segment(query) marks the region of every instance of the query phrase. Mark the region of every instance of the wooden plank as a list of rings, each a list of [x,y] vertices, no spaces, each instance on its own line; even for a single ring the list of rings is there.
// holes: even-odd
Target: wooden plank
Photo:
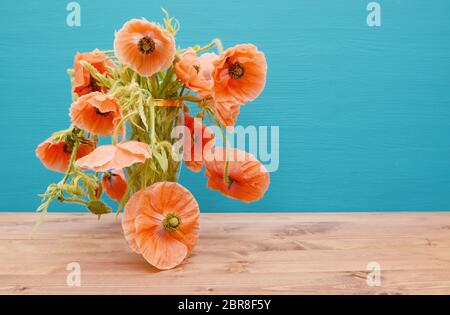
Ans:
[[[12,213],[0,213],[0,294],[198,294],[450,294],[450,213],[312,213],[218,214],[203,214],[201,220],[201,236],[193,255],[176,269],[162,272],[155,270],[138,255],[132,253],[122,235],[120,224],[111,215],[100,220],[90,214],[50,214],[37,233],[32,234],[31,230],[36,214]],[[67,263],[78,262],[81,267],[81,287],[75,288],[66,286]],[[371,287],[366,284],[368,262],[378,262],[381,266],[381,287]]]

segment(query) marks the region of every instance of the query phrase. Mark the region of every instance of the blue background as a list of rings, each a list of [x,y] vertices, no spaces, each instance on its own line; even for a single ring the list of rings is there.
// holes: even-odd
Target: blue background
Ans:
[[[368,1],[293,0],[161,1],[94,1],[80,0],[82,24],[78,29],[66,26],[66,0],[34,1],[0,1],[0,91],[1,109],[0,120],[1,152],[0,211],[34,211],[40,202],[36,194],[43,192],[49,183],[60,180],[60,176],[45,169],[35,157],[34,148],[54,131],[66,128],[69,124],[70,86],[66,71],[71,65],[76,51],[90,51],[95,48],[111,49],[114,34],[129,18],[144,17],[150,20],[161,20],[160,7],[165,7],[180,20],[182,27],[176,41],[182,47],[208,43],[213,37],[220,37],[226,47],[243,42],[252,42],[265,52],[270,66],[267,87],[260,99],[244,107],[238,123],[242,125],[280,125],[280,170],[271,175],[272,185],[262,201],[249,205],[227,199],[214,191],[205,190],[205,176],[183,170],[182,183],[194,193],[203,211],[413,211],[450,210],[450,42],[449,1],[390,0],[382,2],[382,27],[370,29],[366,23]],[[71,205],[55,205],[49,211],[79,211],[84,209]]]

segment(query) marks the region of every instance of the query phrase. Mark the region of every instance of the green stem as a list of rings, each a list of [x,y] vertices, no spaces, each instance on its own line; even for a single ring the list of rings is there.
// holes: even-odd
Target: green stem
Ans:
[[[157,93],[158,89],[159,91],[160,84],[159,86],[159,81],[157,77],[157,74],[156,74],[151,77],[151,92],[153,97],[156,98],[160,96]]]
[[[73,147],[71,156],[69,161],[69,165],[64,177],[62,181],[62,184],[65,184],[67,181],[72,171],[77,154],[78,149],[80,142],[78,138],[75,141],[74,147]]]
[[[123,210],[129,198],[131,190],[130,185],[128,185],[126,192],[121,201],[119,205],[118,209],[116,213],[116,219],[119,215]]]
[[[120,203],[116,214],[116,219],[118,216],[123,210],[131,194],[132,188],[132,187],[134,184],[134,182],[138,174],[138,172],[136,172],[133,174],[128,168],[127,172],[128,178],[127,183],[128,181],[127,189]]]
[[[119,122],[114,129],[113,134],[112,141],[114,145],[117,144],[117,137],[119,130],[123,124],[127,121],[127,119],[136,114],[138,113],[135,111],[133,111],[123,117],[122,118]]]
[[[225,184],[230,185],[232,184],[232,180],[229,176],[229,164],[228,155],[227,158],[225,166],[224,179]]]
[[[208,50],[214,47],[216,47],[220,55],[223,51],[224,51],[223,46],[220,40],[216,38],[217,39],[213,39],[212,42],[205,46],[200,48],[201,49],[197,50],[197,53],[200,53]]]
[[[184,84],[183,83],[181,90],[179,94],[181,98],[182,97],[185,90],[186,89],[186,85]]]
[[[156,129],[156,122],[155,103],[152,101],[150,101],[150,128],[151,132],[150,137],[152,150],[155,146],[156,140],[156,133],[155,135]]]
[[[59,199],[61,200],[60,201],[64,202],[71,203],[81,204],[87,206],[88,204],[88,202],[84,200],[73,197],[74,198],[67,198],[63,197]]]
[[[97,82],[104,86],[108,88],[110,88],[112,85],[111,81],[107,77],[102,74],[93,66],[88,62],[83,60],[82,60],[78,62],[88,70],[93,77],[97,80]]]
[[[160,89],[158,97],[163,97],[166,95],[164,94],[167,88],[167,87],[171,81],[174,73],[174,66],[171,66],[167,72],[161,85],[159,91]]]
[[[200,98],[199,97],[186,95],[185,95],[180,98],[181,100],[195,103],[200,103],[204,100]]]

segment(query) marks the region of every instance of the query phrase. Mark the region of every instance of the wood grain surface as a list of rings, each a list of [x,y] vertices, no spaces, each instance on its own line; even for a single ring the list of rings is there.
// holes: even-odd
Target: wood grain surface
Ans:
[[[120,225],[113,216],[105,217],[100,220],[89,214],[51,214],[35,235],[30,232],[36,216],[32,214],[2,213],[0,217],[0,294],[256,294],[450,294],[450,213],[374,213],[312,214],[203,214],[201,220],[201,236],[193,255],[176,269],[162,272],[156,270],[131,251],[123,237]],[[81,267],[81,287],[66,286],[67,263],[78,262]],[[371,287],[366,283],[368,262],[378,262],[381,266],[381,287]]]

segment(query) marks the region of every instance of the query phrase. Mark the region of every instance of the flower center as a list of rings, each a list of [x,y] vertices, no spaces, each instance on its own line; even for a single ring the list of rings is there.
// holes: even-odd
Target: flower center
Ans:
[[[181,225],[181,220],[177,214],[173,213],[168,213],[163,220],[163,226],[166,231],[172,232],[177,230]]]
[[[228,71],[232,79],[239,80],[244,76],[245,72],[245,68],[238,62],[237,63],[233,63],[229,64]]]
[[[70,137],[66,137],[64,147],[63,149],[65,153],[67,153],[71,154],[73,150],[74,146],[74,140]]]
[[[65,144],[63,149],[65,153],[72,153],[73,149],[73,145],[67,143]]]
[[[99,115],[103,117],[109,116],[108,115],[112,112],[102,112],[96,107],[94,107],[97,115]]]
[[[90,80],[89,87],[91,90],[92,91],[101,91],[101,88],[97,83],[94,78],[91,77]]]
[[[193,65],[193,68],[196,70],[197,74],[200,72],[200,66],[198,65]]]
[[[141,38],[138,43],[138,48],[141,53],[147,55],[151,54],[155,49],[156,48],[154,40],[150,37],[146,36],[142,38]]]

